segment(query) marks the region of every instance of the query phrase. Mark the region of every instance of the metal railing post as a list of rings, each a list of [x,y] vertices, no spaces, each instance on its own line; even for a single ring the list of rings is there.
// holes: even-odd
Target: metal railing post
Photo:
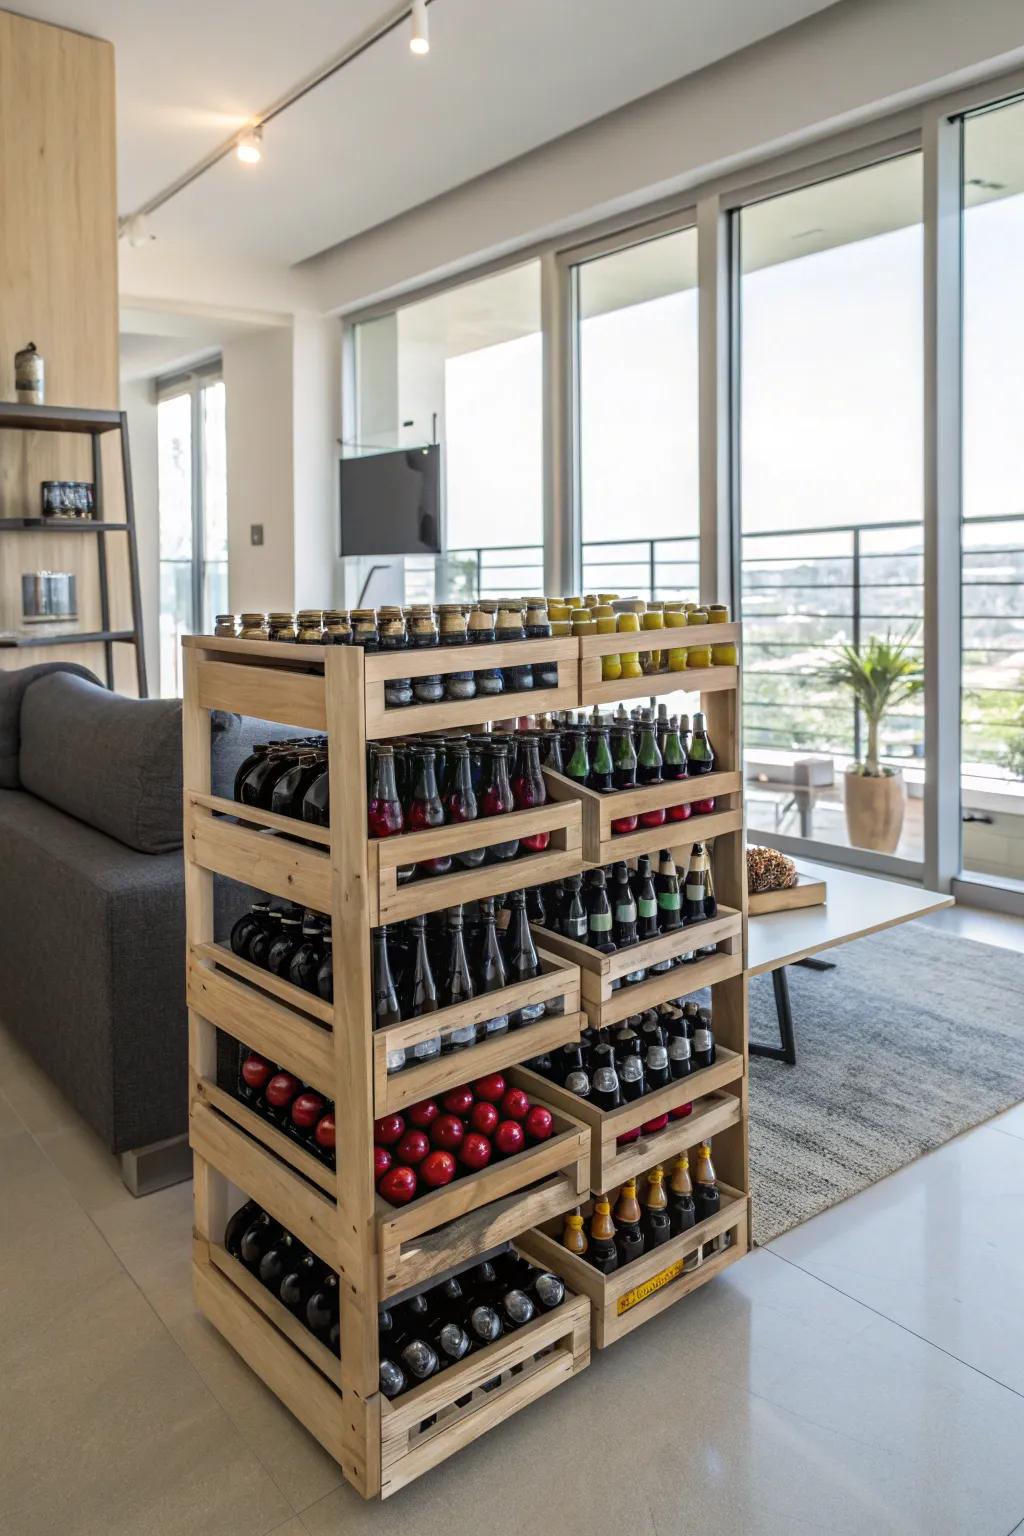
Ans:
[[[859,653],[861,646],[861,550],[860,529],[855,527],[852,531],[853,542],[852,549],[852,644]],[[853,701],[853,736],[855,761],[859,763],[861,756],[861,711],[855,695]]]

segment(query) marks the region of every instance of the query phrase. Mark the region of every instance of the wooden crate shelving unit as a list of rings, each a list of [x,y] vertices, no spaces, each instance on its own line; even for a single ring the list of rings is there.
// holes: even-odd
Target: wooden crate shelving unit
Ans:
[[[337,1461],[365,1497],[387,1496],[587,1365],[591,1340],[607,1344],[735,1260],[747,1246],[745,888],[738,743],[738,670],[731,666],[604,685],[594,641],[562,640],[369,658],[358,647],[301,647],[199,636],[185,640],[184,768],[191,1138],[195,1161],[194,1281],[197,1305]],[[415,1020],[376,1035],[371,1029],[370,930],[374,925],[547,880],[605,860],[671,844],[682,858],[688,838],[714,834],[719,916],[699,937],[718,946],[715,955],[630,989],[610,987],[622,964],[540,932],[541,976],[488,999],[432,1015],[430,1033],[539,1000],[558,1001],[561,1012],[458,1055],[387,1075],[387,1045],[413,1045],[429,1026]],[[699,789],[728,799],[711,817],[652,830],[643,845],[610,836],[609,811],[547,775],[551,803],[538,811],[376,842],[366,839],[366,739],[484,723],[495,716],[571,707],[700,686],[720,767]],[[658,1095],[606,1118],[537,1078],[529,1087],[555,1114],[551,1140],[396,1209],[377,1198],[372,1175],[372,1120],[487,1071],[510,1068],[518,1061],[578,1038],[587,1017],[606,1020],[706,984],[711,984],[720,1060],[685,1086],[694,1111],[666,1132],[617,1149],[614,1135],[657,1112]],[[564,1306],[389,1403],[378,1391],[377,1306],[513,1239],[521,1251],[562,1271],[571,1290]],[[732,1233],[731,1246],[692,1271],[681,1266],[709,1234],[697,1228],[608,1281],[558,1248],[561,1217],[602,1184],[645,1167],[711,1133],[725,1199],[714,1229]],[[238,806],[211,793],[210,710],[224,709],[328,736],[332,827],[321,829]],[[326,914],[335,934],[335,999],[329,1005],[233,955],[213,934],[213,880],[216,873]],[[341,1359],[326,1350],[222,1248],[232,1189],[256,1200],[341,1276]],[[217,1085],[217,1030],[274,1060],[335,1101],[338,1171],[329,1168]],[[384,710],[387,678],[553,659],[559,663],[558,687],[502,697]],[[396,871],[403,863],[507,839],[516,830],[551,832],[548,850],[519,860],[398,886]],[[690,950],[699,930],[652,941],[650,958]],[[629,636],[629,649],[656,649],[653,636]],[[680,1273],[667,1282],[660,1273],[679,1258]]]
[[[339,1462],[347,1478],[366,1497],[389,1494],[588,1364],[589,1302],[570,1293],[562,1307],[390,1403],[378,1393],[377,1305],[566,1212],[588,1196],[590,1162],[589,1129],[556,1105],[551,1139],[396,1209],[375,1196],[372,1156],[375,1117],[573,1039],[583,1026],[578,967],[545,952],[540,977],[475,1003],[431,1015],[431,1033],[545,999],[562,1011],[461,1054],[386,1075],[387,1043],[412,1045],[425,1027],[415,1020],[374,1036],[371,1020],[371,926],[581,870],[581,812],[575,803],[556,804],[467,828],[451,827],[375,843],[366,836],[366,738],[485,722],[497,712],[494,699],[383,710],[383,685],[389,676],[459,669],[462,648],[422,657],[366,657],[359,647],[304,647],[193,637],[185,641],[185,822],[190,1052],[190,1132],[195,1164],[194,1277],[199,1308]],[[209,712],[220,708],[328,735],[332,826],[326,830],[240,806],[211,794]],[[330,916],[335,937],[335,998],[331,1006],[251,965],[214,940],[212,888],[216,873]],[[341,1359],[337,1361],[223,1250],[223,1238],[232,1188],[254,1199],[340,1275]],[[217,1084],[218,1029],[290,1070],[336,1103],[337,1171],[332,1170]],[[397,887],[399,864],[509,838],[515,831],[552,833],[545,853]],[[560,708],[578,702],[579,658],[575,641],[488,647],[486,664],[557,659],[559,688],[507,696],[497,709]]]

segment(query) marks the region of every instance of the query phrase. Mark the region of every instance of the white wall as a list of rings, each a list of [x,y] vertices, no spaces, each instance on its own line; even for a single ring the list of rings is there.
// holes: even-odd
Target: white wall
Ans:
[[[233,612],[292,608],[295,580],[293,521],[294,480],[293,341],[291,326],[278,326],[227,342],[222,351],[226,401],[229,562],[229,603]],[[251,545],[250,530],[252,524],[263,524],[264,543],[259,547]]]
[[[920,99],[936,91],[1024,63],[1024,14],[1017,0],[845,0],[791,28],[638,101],[319,256],[298,269],[313,276],[322,310],[350,310],[604,217],[699,184],[702,180]]]
[[[135,380],[130,382],[122,381],[120,390],[121,408],[127,412],[135,510],[145,657],[150,694],[157,694],[159,687],[159,549],[157,412],[152,380]]]

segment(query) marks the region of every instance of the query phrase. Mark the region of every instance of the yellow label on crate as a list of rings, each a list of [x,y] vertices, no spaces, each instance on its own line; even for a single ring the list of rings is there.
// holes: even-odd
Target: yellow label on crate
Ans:
[[[679,1259],[649,1280],[629,1291],[619,1298],[617,1304],[617,1316],[622,1314],[646,1299],[669,1283],[683,1271],[684,1261]]]

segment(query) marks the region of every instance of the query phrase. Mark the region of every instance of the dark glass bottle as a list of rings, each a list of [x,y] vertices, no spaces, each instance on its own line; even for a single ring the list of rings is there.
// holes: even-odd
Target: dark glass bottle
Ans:
[[[520,737],[520,747],[516,773],[511,784],[516,810],[528,810],[543,806],[547,801],[547,792],[539,762],[539,741],[535,735]],[[525,853],[543,852],[550,844],[550,831],[527,834],[520,839],[520,852]]]
[[[629,1179],[623,1184],[613,1214],[616,1244],[620,1264],[626,1264],[641,1256],[645,1250],[641,1224],[642,1215],[636,1194],[636,1179]]]
[[[296,1315],[304,1315],[307,1301],[319,1284],[324,1271],[322,1261],[308,1251],[300,1251],[282,1277],[278,1290],[278,1297],[285,1306]]]
[[[465,948],[463,914],[460,906],[450,909],[447,921],[448,949],[443,978],[443,998],[445,1006],[454,1006],[471,1000],[476,993]],[[447,1049],[457,1049],[460,1042],[456,1041]]]
[[[264,1251],[259,1261],[258,1270],[259,1279],[268,1289],[277,1294],[281,1281],[303,1250],[297,1239],[290,1233],[279,1228],[275,1239]]]
[[[664,1170],[660,1165],[648,1171],[642,1207],[642,1227],[646,1252],[667,1242],[672,1234],[666,1192],[664,1186]]]
[[[607,1196],[601,1195],[596,1197],[587,1235],[586,1259],[603,1274],[607,1275],[616,1271],[619,1262],[615,1239],[616,1235]]]
[[[719,1213],[721,1202],[717,1179],[711,1156],[711,1144],[706,1141],[700,1144],[693,1175],[695,1212],[697,1223]]]
[[[478,995],[499,991],[507,985],[506,970],[497,933],[493,898],[487,898],[479,903],[481,925],[480,956],[477,987]],[[483,1041],[508,1031],[509,1019],[508,1014],[499,1014],[478,1026],[477,1034],[478,1040]]]
[[[671,1080],[667,1049],[664,1044],[654,1041],[647,1046],[645,1061],[645,1080],[648,1093],[668,1085]]]
[[[476,794],[473,788],[468,744],[463,740],[453,744],[448,755],[446,794],[444,807],[446,819],[450,824],[460,824],[477,820],[479,815],[479,808]],[[454,862],[463,868],[477,868],[484,862],[485,849],[479,848],[463,851],[454,855]]]
[[[677,1159],[673,1167],[670,1183],[668,1203],[671,1236],[677,1236],[694,1226],[696,1220],[695,1205],[689,1167],[688,1153],[684,1151]]]
[[[683,916],[687,924],[702,922],[705,918],[705,906],[707,895],[706,873],[707,869],[707,856],[701,844],[694,844],[691,853],[684,886]]]
[[[531,886],[526,888],[526,905],[527,915],[530,922],[543,926],[547,926],[547,907],[543,886]]]
[[[612,729],[613,782],[616,790],[627,791],[637,788],[637,759],[631,731],[628,723],[617,722]],[[636,831],[639,821],[638,815],[631,814],[611,819],[611,830],[614,835],[628,834]]]
[[[616,868],[613,892],[614,914],[613,936],[617,949],[632,947],[638,943],[637,906],[630,882],[628,868],[622,861]],[[624,979],[628,985],[643,981],[646,976],[646,970],[641,968],[626,975]]]
[[[606,953],[613,953],[616,948],[613,937],[613,915],[606,888],[604,869],[595,869],[590,872],[587,893],[587,912],[588,942],[591,947]]]
[[[689,775],[711,774],[715,769],[715,753],[707,734],[705,714],[698,712],[694,717],[692,737],[687,752]]]
[[[224,1234],[224,1247],[231,1256],[241,1262],[241,1237],[261,1213],[261,1207],[253,1200],[245,1202],[229,1219]]]
[[[657,899],[659,928],[662,933],[673,932],[682,926],[681,902],[678,878],[671,853],[667,850],[662,850],[660,857],[658,873],[655,879],[655,887]]]
[[[399,834],[404,830],[404,817],[396,786],[394,752],[390,746],[375,746],[373,750],[373,771],[368,807],[368,829],[370,837],[379,838]]]
[[[267,899],[253,902],[248,913],[242,915],[232,927],[230,935],[230,947],[236,955],[246,957],[252,940],[258,932],[266,927],[271,904]]]
[[[324,760],[321,754],[311,752],[300,754],[297,759],[276,781],[271,798],[271,809],[274,814],[301,819],[303,800],[307,790],[324,765]]]
[[[644,710],[641,726],[640,742],[637,754],[637,777],[640,785],[660,784],[663,780],[663,760],[655,738],[654,729],[649,710]],[[644,827],[655,827],[663,824],[666,819],[665,807],[655,807],[639,813],[639,824]]]
[[[652,876],[650,856],[644,854],[639,857],[632,883],[637,907],[637,933],[639,942],[658,937],[659,933],[657,894]]]
[[[485,1302],[472,1307],[467,1318],[467,1329],[475,1351],[499,1340],[504,1330],[501,1318],[494,1306]]]
[[[615,774],[609,738],[609,728],[602,722],[590,731],[590,747],[591,763],[589,781],[589,787],[597,793],[609,793],[614,787]]]
[[[435,774],[435,749],[431,746],[418,745],[413,748],[414,780],[413,793],[407,823],[408,830],[414,832],[439,827],[445,824],[444,809],[438,792]],[[419,861],[416,867],[419,873],[428,876],[444,875],[450,872],[452,865],[452,855],[445,853],[429,859]]]
[[[657,708],[657,715],[655,725],[656,742],[664,761],[665,743],[669,728],[668,706],[662,701]]]
[[[508,774],[507,746],[495,740],[485,754],[486,778],[480,802],[482,816],[487,817],[511,813],[515,809],[514,800]],[[506,862],[515,857],[519,849],[519,839],[489,845],[486,850],[486,863]]]
[[[389,951],[389,930],[386,924],[372,930],[373,968],[373,1028],[385,1028],[398,1024],[402,1020],[397,991],[392,972]],[[406,1052],[402,1047],[395,1051],[389,1051],[387,1057],[387,1070],[389,1074],[402,1070],[406,1064]]]
[[[233,798],[237,801],[241,800],[242,785],[250,771],[263,761],[272,748],[270,743],[262,742],[253,744],[253,750],[243,761],[236,772],[233,785]]]
[[[688,1036],[682,1034],[671,1036],[667,1046],[670,1073],[673,1080],[680,1080],[692,1074],[694,1066],[691,1042]]]
[[[402,1017],[408,1020],[437,1011],[439,1004],[436,986],[429,960],[426,930],[426,917],[422,914],[411,919],[410,924],[413,939],[414,951],[407,984],[405,1001],[402,1010]],[[438,1036],[436,1043],[437,1049],[421,1052],[419,1045],[414,1049],[417,1059],[426,1059],[440,1052],[440,1041]],[[434,1041],[427,1041],[427,1045],[433,1046]]]
[[[666,781],[678,781],[687,777],[687,761],[680,737],[676,717],[672,716],[669,722],[663,749],[663,776]],[[692,813],[692,807],[688,802],[667,808],[667,821],[674,822],[688,820]]]
[[[274,787],[279,777],[296,761],[297,753],[292,749],[275,743],[268,752],[260,757],[240,782],[236,797],[241,803],[265,810],[270,810]]]
[[[317,977],[322,957],[323,926],[317,918],[307,915],[302,924],[302,941],[292,956],[288,966],[287,975],[292,984],[311,992],[317,992]]]
[[[695,1068],[704,1068],[712,1065],[717,1057],[711,1015],[707,1009],[701,1008],[699,1016],[699,1022],[695,1028],[692,1044],[692,1060]]]
[[[507,962],[506,971],[509,986],[530,980],[540,974],[540,967],[526,910],[526,891],[519,890],[512,893],[509,899],[511,906],[511,918],[507,932],[506,945]],[[545,1009],[543,1001],[524,1005],[510,1016],[510,1028],[517,1028],[533,1022],[544,1015]]]
[[[319,1283],[308,1297],[305,1309],[305,1317],[307,1325],[314,1334],[324,1342],[328,1342],[332,1329],[339,1320],[339,1284],[337,1275],[328,1269],[321,1276]]]
[[[271,973],[286,979],[291,960],[302,942],[302,917],[299,909],[292,909],[282,915],[280,932],[272,941],[267,951],[266,966]]]
[[[283,909],[271,907],[266,916],[265,925],[257,930],[250,939],[246,957],[252,964],[266,968],[269,948],[280,933],[283,914]]]
[[[561,774],[564,772],[562,750],[562,732],[556,727],[552,727],[552,729],[545,733],[543,740],[543,766]]]
[[[325,925],[322,938],[323,946],[322,955],[316,977],[316,990],[320,998],[328,1002],[333,1002],[333,966],[332,933],[330,925]]]
[[[566,876],[564,884],[564,896],[558,931],[568,938],[580,943],[586,943],[588,938],[588,925],[587,912],[581,896],[582,875],[577,874]]]
[[[613,1048],[609,1044],[598,1045],[593,1054],[593,1070],[591,1084],[591,1099],[595,1106],[605,1111],[609,1111],[619,1107],[623,1101]]]
[[[302,819],[308,823],[323,827],[330,826],[330,799],[329,792],[330,784],[328,762],[325,756],[317,773],[310,781],[302,800]]]
[[[647,1090],[646,1076],[644,1062],[641,1056],[631,1051],[620,1056],[618,1071],[622,1098],[625,1103],[635,1102],[646,1094]]]
[[[259,1271],[260,1263],[264,1254],[276,1240],[282,1230],[277,1222],[265,1211],[259,1211],[250,1224],[241,1234],[239,1241],[239,1257],[248,1269],[255,1274]]]

